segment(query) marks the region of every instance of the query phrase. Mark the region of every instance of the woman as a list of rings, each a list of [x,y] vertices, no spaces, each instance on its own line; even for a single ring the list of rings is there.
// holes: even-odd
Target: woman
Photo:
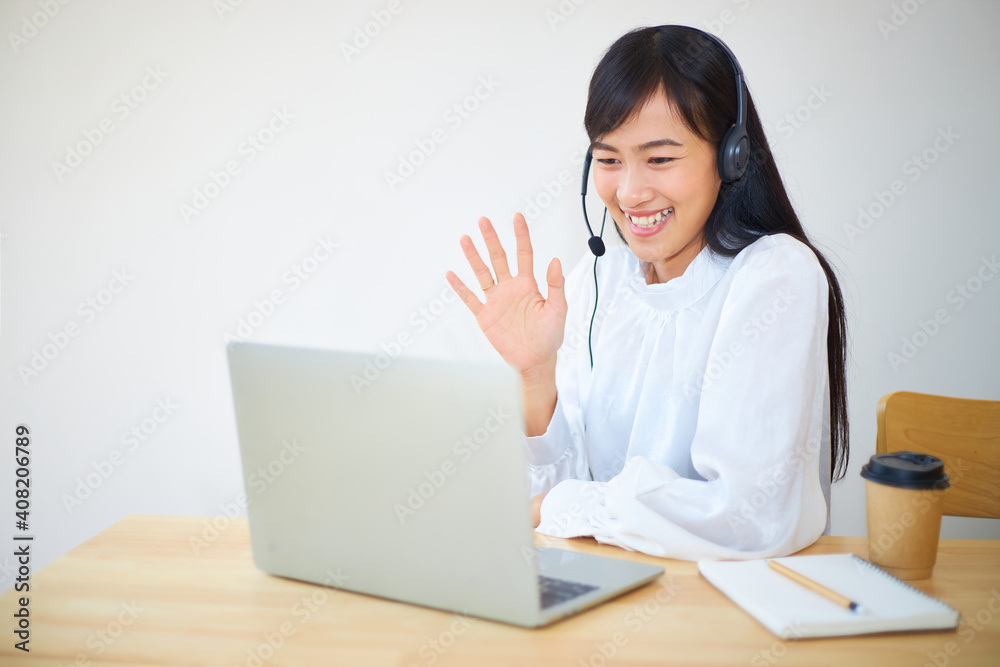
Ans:
[[[585,119],[594,159],[594,184],[627,247],[612,248],[593,268],[585,258],[564,282],[558,259],[547,267],[548,296],[543,299],[533,279],[531,242],[523,215],[514,215],[517,275],[510,274],[505,253],[488,219],[478,221],[496,278],[465,235],[460,243],[486,297],[484,304],[450,271],[447,277],[497,352],[522,375],[528,456],[537,530],[558,537],[582,536],[659,556],[690,559],[771,557],[791,553],[812,543],[829,526],[829,482],[845,469],[848,454],[844,365],[845,328],[842,296],[830,265],[808,241],[785,192],[737,62],[718,40],[687,26],[663,26],[632,31],[613,43],[592,76]],[[735,173],[717,158],[726,133],[736,125],[747,132],[749,156]]]

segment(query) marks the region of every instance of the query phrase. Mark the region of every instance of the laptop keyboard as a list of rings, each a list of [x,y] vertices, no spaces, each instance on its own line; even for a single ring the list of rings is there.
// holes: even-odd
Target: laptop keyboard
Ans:
[[[543,610],[597,589],[597,586],[540,575],[538,575],[541,594],[541,606]]]

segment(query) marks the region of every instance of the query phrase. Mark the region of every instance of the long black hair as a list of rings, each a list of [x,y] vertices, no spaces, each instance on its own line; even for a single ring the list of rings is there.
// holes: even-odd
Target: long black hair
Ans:
[[[716,148],[737,117],[738,96],[733,66],[723,48],[701,30],[683,26],[669,25],[636,29],[619,38],[604,55],[591,78],[584,125],[592,143],[627,122],[661,89],[692,132]],[[750,147],[749,164],[741,179],[721,185],[717,200],[704,228],[705,243],[716,254],[732,257],[762,236],[785,233],[811,248],[825,273],[829,285],[827,347],[830,388],[831,478],[840,480],[846,472],[849,453],[849,438],[846,398],[846,332],[845,309],[840,287],[831,265],[807,237],[784,189],[760,120],[748,91],[746,95],[746,124]]]

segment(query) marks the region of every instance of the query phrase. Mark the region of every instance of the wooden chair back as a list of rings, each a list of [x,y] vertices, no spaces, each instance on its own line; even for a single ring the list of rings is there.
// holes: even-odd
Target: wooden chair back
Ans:
[[[950,486],[944,497],[944,515],[1000,518],[1000,401],[956,398],[902,391],[884,395],[877,406],[877,453],[908,450],[932,455],[944,460],[945,472],[950,476]]]

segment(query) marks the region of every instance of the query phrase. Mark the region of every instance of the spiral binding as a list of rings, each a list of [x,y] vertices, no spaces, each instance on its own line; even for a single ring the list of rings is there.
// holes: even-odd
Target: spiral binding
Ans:
[[[871,562],[855,554],[851,554],[852,558],[860,564],[872,570],[897,583],[901,586],[923,597],[935,602],[958,615],[959,622],[961,622],[961,612],[943,601],[928,594],[921,590],[914,587]]]

